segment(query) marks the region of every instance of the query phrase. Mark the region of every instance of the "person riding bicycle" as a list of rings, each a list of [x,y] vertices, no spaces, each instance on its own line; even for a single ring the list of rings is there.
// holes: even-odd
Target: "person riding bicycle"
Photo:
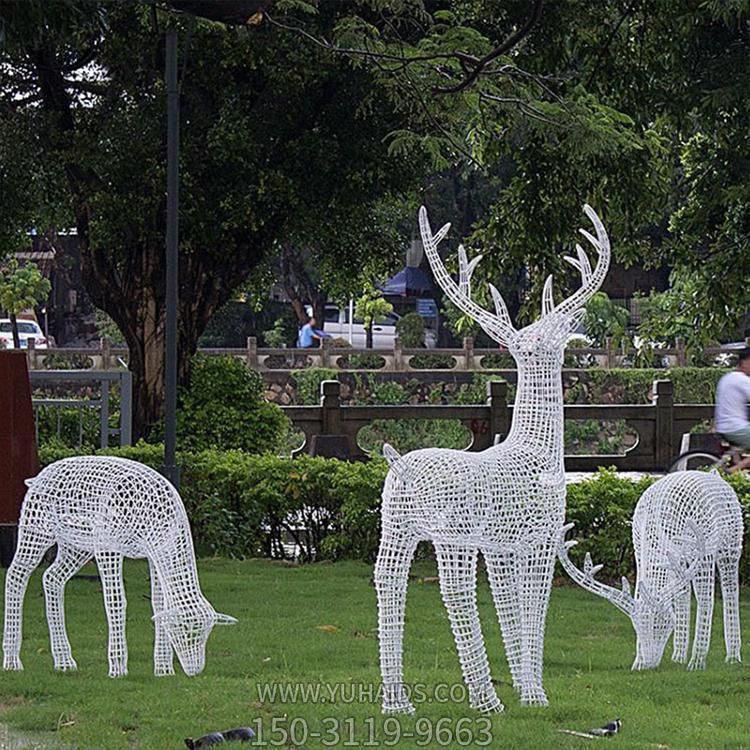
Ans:
[[[750,452],[750,419],[748,415],[748,402],[750,402],[750,347],[745,347],[739,352],[737,365],[735,370],[722,376],[717,386],[715,412],[715,430],[720,433],[731,443],[739,446],[746,452]],[[747,456],[730,468],[730,473],[750,467],[750,456]]]

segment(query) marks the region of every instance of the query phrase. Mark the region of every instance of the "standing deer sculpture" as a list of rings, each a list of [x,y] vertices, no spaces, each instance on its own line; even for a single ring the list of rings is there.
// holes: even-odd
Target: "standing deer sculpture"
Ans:
[[[174,487],[156,471],[136,462],[116,457],[88,456],[58,460],[29,481],[19,523],[17,551],[6,575],[3,649],[5,670],[22,670],[20,658],[23,602],[29,578],[50,546],[57,543],[57,558],[42,576],[54,666],[58,671],[77,669],[65,627],[63,591],[68,580],[93,556],[99,569],[109,630],[108,658],[110,678],[126,675],[128,655],[125,634],[126,601],[122,577],[123,557],[147,558],[150,566],[154,628],[154,670],[156,675],[173,674],[173,650],[186,674],[192,676],[204,669],[206,642],[214,625],[237,623],[233,617],[217,613],[200,590],[189,523],[182,501]]]
[[[471,705],[481,711],[500,711],[504,708],[493,687],[476,604],[477,552],[484,557],[513,683],[524,705],[547,705],[542,679],[544,628],[559,534],[565,516],[562,367],[565,343],[582,316],[585,303],[600,287],[609,266],[610,248],[606,231],[592,207],[583,207],[594,226],[597,237],[580,230],[599,255],[593,270],[585,251],[577,245],[577,258],[565,258],[581,272],[582,286],[558,305],[553,301],[552,276],[547,278],[543,291],[541,320],[519,330],[513,326],[505,303],[495,286],[489,286],[495,307],[494,314],[477,305],[471,297],[471,276],[480,258],[469,261],[463,247],[459,247],[459,281],[455,284],[439,257],[437,247],[450,228],[448,223],[433,235],[424,206],[419,215],[422,241],[436,280],[456,307],[477,321],[492,339],[506,347],[518,365],[518,382],[511,429],[506,440],[478,453],[446,449],[422,449],[401,456],[387,444],[383,451],[390,465],[382,496],[382,535],[375,571],[379,611],[379,633],[384,712],[413,712],[402,668],[405,601],[409,567],[418,541],[432,541],[437,559],[441,593],[447,609]]]
[[[576,583],[611,602],[631,619],[637,637],[636,654],[632,670],[650,669],[658,666],[670,635],[674,632],[672,661],[687,663],[690,630],[691,584],[697,601],[695,635],[688,670],[703,669],[710,642],[714,597],[715,567],[719,570],[722,592],[726,662],[740,662],[739,581],[739,561],[742,549],[743,522],[741,508],[734,490],[716,472],[684,471],[667,475],[650,486],[638,501],[632,521],[632,533],[637,575],[635,596],[631,596],[629,582],[623,577],[621,590],[604,584],[593,578],[602,566],[594,566],[588,553],[582,571],[569,559],[568,550],[576,541],[564,541],[571,524],[561,530],[559,556],[563,567]]]

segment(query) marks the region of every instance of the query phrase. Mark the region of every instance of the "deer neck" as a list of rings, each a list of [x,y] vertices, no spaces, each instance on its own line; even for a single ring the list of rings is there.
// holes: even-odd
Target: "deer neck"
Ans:
[[[165,599],[169,601],[187,593],[191,593],[196,590],[200,591],[199,583],[192,540],[189,532],[183,529],[179,533],[173,547],[155,552],[151,559],[156,568],[157,574],[163,587]]]
[[[528,365],[524,363],[518,365],[518,379],[512,425],[506,442],[514,442],[532,448],[535,454],[552,468],[563,467],[563,394],[560,362],[550,361]]]

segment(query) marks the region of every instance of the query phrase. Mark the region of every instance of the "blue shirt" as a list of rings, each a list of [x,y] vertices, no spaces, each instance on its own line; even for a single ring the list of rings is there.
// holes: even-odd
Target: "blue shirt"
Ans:
[[[311,347],[313,343],[313,336],[314,330],[311,324],[307,323],[300,329],[298,337],[298,347],[305,348]]]

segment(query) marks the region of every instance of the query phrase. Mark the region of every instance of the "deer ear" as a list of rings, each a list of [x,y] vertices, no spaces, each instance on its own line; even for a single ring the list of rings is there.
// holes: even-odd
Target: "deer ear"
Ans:
[[[216,623],[222,625],[233,625],[238,623],[237,619],[229,615],[217,612],[215,615],[216,619]]]

